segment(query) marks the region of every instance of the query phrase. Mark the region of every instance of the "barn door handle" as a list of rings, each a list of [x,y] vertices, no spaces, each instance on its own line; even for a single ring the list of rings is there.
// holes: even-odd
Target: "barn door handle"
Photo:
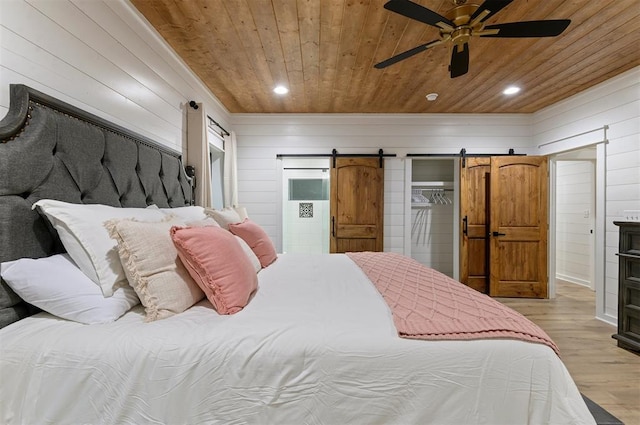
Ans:
[[[502,233],[495,231],[493,233],[492,231],[492,236],[504,236],[507,234],[503,233]]]
[[[468,216],[465,216],[462,221],[463,221],[463,234],[466,236],[468,236]]]
[[[336,236],[335,231],[335,218],[333,215],[331,219],[332,227],[332,235],[335,239]]]

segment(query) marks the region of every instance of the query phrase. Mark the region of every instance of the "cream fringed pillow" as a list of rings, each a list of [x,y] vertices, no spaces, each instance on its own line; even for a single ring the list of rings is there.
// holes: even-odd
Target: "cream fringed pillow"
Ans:
[[[169,232],[172,226],[183,226],[185,222],[172,218],[159,222],[145,222],[128,219],[108,221],[105,225],[111,237],[117,241],[118,252],[128,280],[140,299],[145,309],[147,322],[165,318],[184,311],[203,298],[204,294],[191,277],[178,257],[178,253],[173,243]]]

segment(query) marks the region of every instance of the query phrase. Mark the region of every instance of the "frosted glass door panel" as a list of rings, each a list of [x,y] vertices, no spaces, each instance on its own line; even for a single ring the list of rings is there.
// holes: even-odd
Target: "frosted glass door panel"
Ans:
[[[294,158],[286,158],[283,164],[283,209],[283,252],[312,253],[329,253],[329,228],[330,214],[328,194],[329,182],[329,158],[313,159],[311,163],[307,160]]]

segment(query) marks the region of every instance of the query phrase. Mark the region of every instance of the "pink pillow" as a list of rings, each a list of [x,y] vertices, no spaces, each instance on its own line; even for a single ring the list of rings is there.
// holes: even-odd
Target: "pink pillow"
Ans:
[[[204,292],[219,314],[234,314],[247,305],[251,295],[257,288],[258,282],[255,270],[241,246],[232,234],[226,230],[219,227],[179,227],[173,226],[170,231],[171,237],[176,247],[179,257],[191,276]]]
[[[243,239],[251,248],[259,259],[262,267],[266,267],[273,263],[277,258],[276,250],[272,242],[264,230],[258,225],[247,218],[242,223],[229,224],[229,231]]]

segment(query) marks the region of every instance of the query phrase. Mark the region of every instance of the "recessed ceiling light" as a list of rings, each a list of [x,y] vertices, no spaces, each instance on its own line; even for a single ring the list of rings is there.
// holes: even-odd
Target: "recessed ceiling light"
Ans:
[[[437,99],[438,95],[437,93],[430,93],[426,95],[426,99],[429,101],[435,101]]]
[[[521,89],[519,87],[515,86],[508,86],[503,92],[503,94],[508,95],[513,95],[519,92],[520,92]]]
[[[279,85],[280,86],[276,86],[273,91],[277,94],[282,95],[286,94],[290,91],[285,86]]]

